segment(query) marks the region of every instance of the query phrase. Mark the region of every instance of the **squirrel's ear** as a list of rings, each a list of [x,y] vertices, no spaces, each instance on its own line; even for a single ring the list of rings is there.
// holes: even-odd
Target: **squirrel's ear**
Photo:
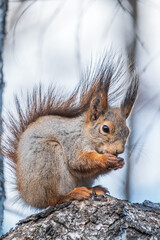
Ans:
[[[122,113],[125,117],[126,118],[128,117],[132,109],[134,103],[136,99],[137,93],[138,92],[139,80],[137,76],[135,76],[128,89],[124,100],[122,104],[121,105],[121,111]]]
[[[96,121],[99,117],[107,111],[108,105],[107,96],[106,92],[102,91],[99,91],[97,94],[92,97],[89,109],[87,113],[87,122],[92,122]]]

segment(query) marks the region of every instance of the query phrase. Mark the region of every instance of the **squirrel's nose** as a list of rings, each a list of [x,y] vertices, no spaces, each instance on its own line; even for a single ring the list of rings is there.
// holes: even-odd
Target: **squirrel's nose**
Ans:
[[[117,155],[123,153],[124,151],[124,146],[117,146],[116,151],[116,153]]]
[[[116,155],[123,153],[123,151],[116,150]]]
[[[107,148],[108,152],[112,152],[111,153],[116,155],[120,154],[124,152],[124,145],[121,143],[116,143],[118,144],[113,143],[115,144],[111,145]]]

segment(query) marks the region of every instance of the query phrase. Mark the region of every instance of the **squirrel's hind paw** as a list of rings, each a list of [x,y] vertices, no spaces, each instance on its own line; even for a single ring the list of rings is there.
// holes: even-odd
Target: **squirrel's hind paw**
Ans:
[[[80,188],[76,188],[70,192],[63,196],[58,200],[58,203],[68,202],[74,200],[82,200],[90,198],[92,194],[92,190],[85,187],[78,187]]]
[[[80,200],[89,199],[92,195],[93,197],[93,194],[105,196],[107,192],[108,193],[110,192],[105,188],[100,186],[96,186],[94,187],[89,188],[83,187],[75,188],[75,189],[63,196],[59,198],[58,202],[56,203],[60,203],[69,202],[75,200]]]
[[[105,196],[106,194],[110,194],[110,191],[109,193],[108,189],[105,188],[99,185],[98,186],[94,186],[94,187],[88,189],[92,190],[92,193],[96,193],[96,195],[101,195]]]
[[[92,195],[93,197],[93,194],[99,195],[103,195],[104,196],[108,193],[110,192],[105,188],[100,186],[96,186],[94,187],[89,188],[83,187],[75,188],[75,189],[63,196],[59,198],[58,202],[56,203],[62,203],[71,201],[76,200],[80,200],[89,199]]]

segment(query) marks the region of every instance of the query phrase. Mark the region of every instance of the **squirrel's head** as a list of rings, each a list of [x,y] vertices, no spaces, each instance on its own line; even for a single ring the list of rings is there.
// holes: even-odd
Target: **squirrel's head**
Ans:
[[[92,97],[89,109],[86,116],[86,123],[85,121],[87,131],[92,144],[94,148],[97,152],[102,154],[109,152],[116,155],[124,152],[124,148],[127,138],[129,134],[129,130],[126,125],[126,121],[131,111],[136,98],[138,87],[138,81],[134,80],[129,87],[126,94],[124,100],[119,108],[113,108],[109,107],[108,102],[108,97],[106,91],[100,90]]]

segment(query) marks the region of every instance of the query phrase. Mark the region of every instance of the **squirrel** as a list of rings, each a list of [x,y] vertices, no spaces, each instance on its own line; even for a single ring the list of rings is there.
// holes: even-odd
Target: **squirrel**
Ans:
[[[17,97],[16,100],[16,106],[18,114],[18,119],[12,114],[9,115],[9,123],[6,124],[10,132],[10,136],[3,142],[3,154],[10,160],[12,167],[15,171],[17,182],[17,188],[21,197],[27,204],[40,209],[60,203],[76,200],[88,199],[93,193],[100,194],[105,194],[107,190],[100,186],[92,187],[93,182],[98,176],[123,167],[124,163],[123,159],[117,156],[124,152],[124,148],[129,132],[126,121],[131,111],[137,95],[138,87],[138,79],[136,75],[133,76],[127,89],[124,99],[119,107],[111,107],[109,104],[109,89],[113,82],[121,78],[117,72],[117,66],[112,66],[104,61],[96,72],[91,75],[92,81],[85,80],[80,82],[79,85],[67,99],[58,96],[54,88],[49,86],[47,93],[42,94],[42,86],[34,88],[32,93],[27,95],[27,102],[25,110]],[[114,96],[116,99],[116,93],[114,92]]]

